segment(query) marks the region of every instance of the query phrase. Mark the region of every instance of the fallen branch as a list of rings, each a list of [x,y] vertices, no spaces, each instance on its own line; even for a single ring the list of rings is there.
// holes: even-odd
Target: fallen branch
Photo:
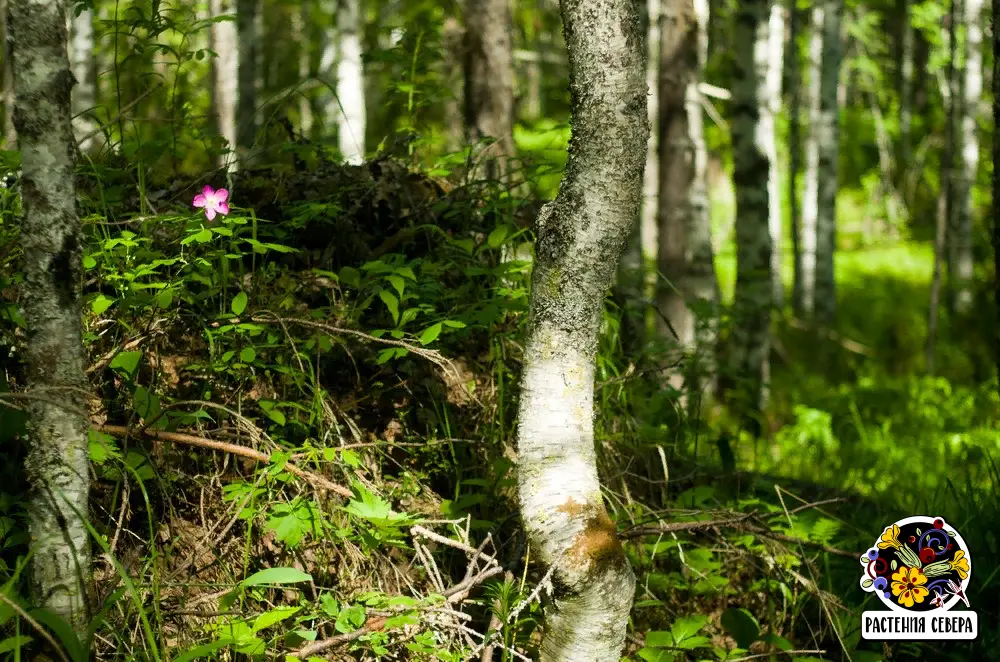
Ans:
[[[164,441],[214,450],[252,459],[265,464],[270,462],[271,455],[243,446],[209,439],[188,434],[141,428],[105,424],[96,426],[97,430],[117,437],[142,436]],[[308,482],[318,489],[330,491],[346,498],[353,498],[352,491],[345,487],[334,483],[319,475],[300,468],[289,461],[283,467],[290,473]]]
[[[363,636],[382,630],[389,617],[384,616],[373,619],[357,630],[312,643],[298,650],[295,654],[299,658],[305,659],[334,647],[356,640]],[[460,602],[466,599],[471,588],[494,576],[504,572],[503,568],[496,566],[491,566],[476,575],[457,584],[441,594],[452,604]],[[428,605],[423,609],[430,609],[436,605]],[[409,608],[398,608],[399,612],[405,611]]]

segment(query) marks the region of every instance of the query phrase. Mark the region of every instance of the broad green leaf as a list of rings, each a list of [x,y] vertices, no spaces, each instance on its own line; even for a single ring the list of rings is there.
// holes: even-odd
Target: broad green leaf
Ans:
[[[664,631],[651,631],[647,633],[645,638],[646,646],[651,647],[673,647],[675,641],[673,636],[670,632]]]
[[[743,608],[728,608],[721,617],[721,624],[737,643],[740,648],[748,648],[760,636],[760,628],[758,622],[750,612]]]
[[[404,294],[405,286],[405,282],[403,278],[397,275],[387,275],[386,278],[398,293],[401,298]]]
[[[419,340],[422,345],[427,345],[437,339],[441,332],[443,323],[439,322],[427,328],[420,337]]]
[[[396,297],[386,289],[379,290],[379,297],[387,307],[393,318],[394,322],[398,324],[399,318],[399,303]]]
[[[231,302],[231,310],[236,315],[241,315],[246,308],[248,299],[247,294],[242,291],[235,295]]]
[[[113,358],[109,365],[112,369],[118,368],[130,375],[134,373],[138,365],[141,355],[141,351],[126,351],[118,354]]]
[[[173,662],[192,662],[198,660],[208,659],[214,653],[232,644],[233,640],[229,638],[224,638],[207,644],[203,644],[191,649],[180,655],[173,658]]]
[[[90,255],[86,255],[83,259],[83,267],[88,270],[94,268],[97,263],[95,259]]]
[[[345,284],[353,287],[357,287],[360,285],[361,275],[359,271],[352,267],[348,267],[344,266],[339,273],[339,280]]]
[[[455,320],[443,320],[443,324],[451,328],[465,328],[467,325],[463,322]]]
[[[345,633],[352,632],[360,628],[365,623],[365,607],[358,605],[352,605],[352,606],[342,609],[338,615],[335,624],[335,628],[338,632]]]
[[[502,225],[493,230],[486,241],[490,249],[495,249],[501,246],[509,234],[509,227],[505,225]]]
[[[98,294],[91,302],[91,306],[92,312],[99,315],[105,312],[115,301],[115,299],[110,298],[103,294]]]
[[[243,580],[241,584],[244,588],[263,584],[276,585],[292,584],[312,580],[312,575],[293,568],[285,567],[277,567],[262,570]]]
[[[766,643],[770,644],[783,651],[787,651],[792,650],[793,644],[788,639],[772,633],[766,633],[760,636],[760,640]]]
[[[159,307],[164,309],[168,308],[171,304],[173,299],[173,294],[169,289],[165,289],[157,294],[156,298],[156,302]]]
[[[300,607],[284,606],[272,609],[262,614],[255,619],[251,630],[255,633],[272,626],[290,617],[299,611]]]
[[[708,623],[708,618],[700,614],[678,617],[671,626],[671,632],[676,642],[680,642],[685,639],[694,635]]]
[[[147,424],[151,421],[159,416],[161,412],[160,402],[159,398],[156,394],[151,392],[141,385],[137,385],[134,393],[133,402],[133,409]]]
[[[673,662],[677,656],[673,652],[661,649],[651,648],[647,647],[639,650],[637,654],[641,659],[650,662]]]
[[[255,360],[256,356],[256,352],[254,348],[250,347],[245,347],[240,352],[240,360],[245,363],[249,363]]]

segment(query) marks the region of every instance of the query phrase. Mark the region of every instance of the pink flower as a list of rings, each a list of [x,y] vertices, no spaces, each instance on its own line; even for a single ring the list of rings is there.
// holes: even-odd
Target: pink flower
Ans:
[[[206,185],[200,194],[196,195],[193,200],[193,206],[204,208],[207,220],[213,221],[217,214],[227,215],[229,212],[229,206],[227,202],[229,193],[227,189],[214,190],[211,186]]]

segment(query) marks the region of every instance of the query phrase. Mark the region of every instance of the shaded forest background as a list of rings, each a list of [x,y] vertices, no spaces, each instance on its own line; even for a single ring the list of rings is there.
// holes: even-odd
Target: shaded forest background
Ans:
[[[513,660],[536,655],[546,579],[521,533],[515,477],[519,386],[537,211],[559,191],[571,133],[567,65],[559,4],[550,0],[435,2],[421,0],[96,2],[67,7],[77,156],[77,209],[84,231],[84,340],[89,385],[94,660],[334,659]],[[765,2],[651,0],[645,9],[652,128],[644,209],[605,305],[596,363],[595,432],[604,496],[639,582],[625,652],[633,660],[842,659],[998,659],[999,399],[991,213],[994,65],[991,8],[978,0]],[[30,553],[25,500],[26,413],[16,396],[27,386],[19,172],[11,61],[4,56],[0,207],[0,548],[0,657],[13,660],[43,644],[25,579]],[[892,520],[915,514],[943,517],[963,534],[977,565],[968,598],[981,617],[976,641],[876,644],[860,639],[860,613],[877,602],[858,588],[858,559]],[[207,186],[229,190],[229,212],[210,221],[190,201]],[[68,659],[88,659],[70,629],[46,622]],[[757,130],[764,179],[741,151]]]

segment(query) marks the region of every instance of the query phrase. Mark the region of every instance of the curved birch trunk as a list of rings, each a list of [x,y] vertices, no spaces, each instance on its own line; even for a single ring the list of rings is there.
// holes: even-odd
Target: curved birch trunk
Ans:
[[[593,435],[593,402],[595,359],[603,300],[640,207],[646,142],[648,137],[642,32],[635,0],[562,0],[561,6],[568,52],[573,134],[559,196],[540,211],[519,412],[518,442],[520,506],[529,542],[545,564],[553,567],[554,602],[547,607],[540,659],[547,662],[607,662],[620,659],[636,580],[601,497]]]
[[[21,235],[24,254],[24,316],[28,327],[27,353],[31,389],[60,389],[58,396],[32,401],[30,412],[30,449],[25,468],[31,487],[27,507],[32,544],[31,586],[35,602],[66,619],[82,639],[87,632],[91,558],[88,533],[81,516],[87,516],[89,490],[87,421],[81,320],[82,246],[79,221],[76,214],[73,169],[74,139],[71,122],[71,90],[73,81],[67,51],[67,28],[63,4],[57,1],[15,1],[10,4],[9,19],[14,78],[14,118],[22,160],[22,189],[24,216]]]

